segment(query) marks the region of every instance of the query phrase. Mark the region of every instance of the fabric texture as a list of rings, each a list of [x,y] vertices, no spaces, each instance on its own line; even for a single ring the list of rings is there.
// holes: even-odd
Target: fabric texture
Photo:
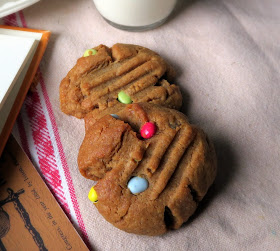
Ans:
[[[3,18],[0,23],[48,30],[52,32],[50,40],[38,72],[38,84],[34,92],[28,95],[22,108],[13,132],[28,154],[72,222],[90,248],[94,250],[280,250],[280,199],[279,171],[280,119],[280,66],[280,2],[276,0],[200,0],[194,1],[182,0],[175,12],[165,24],[154,30],[132,33],[116,29],[107,24],[99,14],[91,0],[50,0],[42,1],[20,12]],[[80,175],[77,166],[78,151],[84,136],[84,121],[68,116],[59,111],[59,83],[86,49],[102,44],[110,46],[118,42],[141,45],[157,52],[173,65],[177,72],[176,84],[180,86],[184,98],[183,111],[191,122],[203,128],[214,142],[218,158],[218,174],[216,180],[195,214],[182,228],[158,237],[150,237],[128,234],[115,228],[102,217],[88,199],[87,195],[93,183]]]

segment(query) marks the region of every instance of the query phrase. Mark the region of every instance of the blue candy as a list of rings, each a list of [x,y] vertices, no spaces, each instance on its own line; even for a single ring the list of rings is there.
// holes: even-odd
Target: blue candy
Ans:
[[[109,114],[116,119],[119,119],[119,116],[115,114]]]
[[[148,188],[149,185],[147,180],[144,178],[138,177],[134,177],[130,179],[128,183],[128,189],[132,192],[130,193],[137,194],[138,194],[144,191]]]

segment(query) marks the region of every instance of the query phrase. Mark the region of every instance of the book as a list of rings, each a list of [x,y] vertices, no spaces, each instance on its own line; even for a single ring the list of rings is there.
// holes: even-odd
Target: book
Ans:
[[[33,165],[11,134],[0,159],[0,246],[0,250],[72,250],[87,251],[87,247],[61,208]]]
[[[17,116],[23,103],[25,97],[29,89],[45,50],[49,39],[50,33],[49,31],[31,29],[18,27],[2,26],[0,24],[0,76],[1,80],[0,91],[0,156],[9,136]]]

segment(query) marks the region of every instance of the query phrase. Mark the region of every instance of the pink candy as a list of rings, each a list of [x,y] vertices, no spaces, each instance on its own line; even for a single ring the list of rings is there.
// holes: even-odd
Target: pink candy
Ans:
[[[151,122],[146,122],[148,123],[145,123],[142,127],[140,131],[141,136],[146,139],[148,139],[152,137],[156,132],[156,128],[155,124]]]

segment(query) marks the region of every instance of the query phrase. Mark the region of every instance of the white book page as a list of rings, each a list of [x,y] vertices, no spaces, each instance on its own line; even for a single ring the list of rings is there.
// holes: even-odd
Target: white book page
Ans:
[[[14,36],[0,34],[0,77],[1,81],[0,86],[0,111],[9,94],[21,73],[31,53],[34,48],[35,43],[35,39],[33,38],[16,37]]]
[[[0,28],[0,75],[1,79],[6,81],[1,81],[0,86],[0,95],[1,99],[0,112],[0,134],[4,127],[15,100],[23,81],[32,60],[42,35],[41,33],[21,31],[15,30],[4,29]],[[7,44],[6,38],[9,37],[9,41],[14,41]],[[17,44],[20,40],[20,45]]]
[[[16,30],[10,29],[0,28],[0,34],[13,36],[20,37],[29,38],[33,38],[39,41],[40,41],[41,37],[42,37],[42,33],[34,32],[24,31],[20,30]]]

